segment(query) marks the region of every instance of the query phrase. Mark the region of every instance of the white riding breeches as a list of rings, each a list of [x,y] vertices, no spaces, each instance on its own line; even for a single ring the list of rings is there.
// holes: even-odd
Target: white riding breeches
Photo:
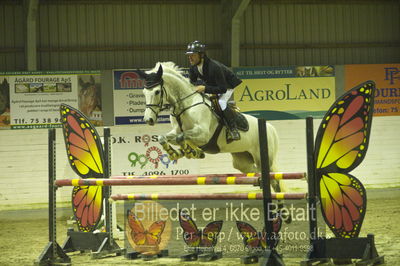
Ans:
[[[226,93],[220,95],[218,100],[221,110],[224,111],[226,109],[227,105],[228,102],[232,95],[234,90],[232,89],[228,89],[226,92]]]

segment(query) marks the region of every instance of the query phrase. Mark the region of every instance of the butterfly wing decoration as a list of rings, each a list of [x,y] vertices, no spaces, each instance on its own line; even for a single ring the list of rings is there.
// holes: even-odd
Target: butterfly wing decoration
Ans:
[[[213,247],[215,246],[218,239],[218,236],[222,228],[223,222],[224,221],[218,220],[220,221],[215,221],[208,223],[202,231],[201,234],[201,241],[200,246],[203,247]]]
[[[190,247],[200,247],[201,239],[201,233],[198,229],[195,223],[188,213],[183,211],[184,210],[180,210],[179,215],[179,221],[181,226],[183,230],[183,238],[186,244]]]
[[[265,249],[266,245],[265,238],[263,240],[262,237],[253,226],[245,222],[241,221],[236,221],[236,224],[239,231],[243,238],[244,245],[251,250],[261,248]]]
[[[74,186],[72,194],[73,212],[75,216],[77,223],[79,231],[87,232],[91,232],[95,230],[101,218],[102,210],[102,187],[98,186]]]
[[[222,228],[223,221],[217,221],[211,222],[202,230],[198,230],[197,226],[193,220],[187,212],[180,210],[179,220],[181,226],[183,230],[183,238],[186,244],[190,247],[214,247],[216,244],[218,236]]]
[[[360,231],[366,210],[366,192],[364,187],[360,181],[349,172],[358,166],[365,157],[369,142],[373,110],[375,88],[375,84],[370,80],[355,87],[336,100],[324,117],[318,130],[315,145],[315,153],[316,181],[319,186],[319,195],[323,216],[325,221],[336,237],[347,238],[357,237]]]
[[[251,225],[245,222],[241,221],[236,221],[236,224],[239,231],[243,238],[244,245],[251,250],[254,249],[266,249],[267,245],[266,237],[267,237],[266,233],[265,228],[260,233]],[[269,247],[271,249],[275,248],[279,242],[279,232],[281,228],[282,224],[282,219],[280,215],[275,215],[275,218],[273,220],[273,226],[272,239],[271,243]]]
[[[86,117],[76,109],[63,103],[60,107],[61,117],[63,125],[63,130],[67,153],[70,164],[73,170],[82,178],[103,178],[104,161],[103,154],[104,154],[100,138],[97,132]]]
[[[161,236],[164,230],[166,222],[161,220],[155,222],[150,226],[148,230],[145,230],[140,220],[138,220],[134,214],[129,210],[128,217],[128,222],[131,229],[131,237],[136,245],[143,245],[158,246],[161,241]]]
[[[69,162],[73,170],[82,178],[103,178],[104,167],[103,150],[100,138],[97,132],[86,117],[73,107],[61,103],[60,109],[64,138]],[[102,205],[103,195],[101,186],[77,186],[73,188],[72,198],[73,206],[73,211],[77,221],[79,230],[86,232],[91,232],[95,230],[100,220],[102,211]]]

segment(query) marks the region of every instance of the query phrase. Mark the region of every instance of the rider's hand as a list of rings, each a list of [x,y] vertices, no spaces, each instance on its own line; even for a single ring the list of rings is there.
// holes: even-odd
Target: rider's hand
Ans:
[[[201,86],[196,86],[195,90],[200,93],[205,91],[205,86],[203,85],[199,85]]]

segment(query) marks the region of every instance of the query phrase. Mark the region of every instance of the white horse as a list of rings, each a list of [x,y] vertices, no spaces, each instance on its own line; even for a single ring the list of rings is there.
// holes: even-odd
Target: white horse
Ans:
[[[188,158],[204,158],[204,152],[209,153],[231,153],[232,157],[233,167],[243,173],[249,173],[260,172],[261,168],[258,130],[258,121],[255,117],[244,114],[249,124],[249,128],[247,132],[240,131],[241,139],[228,144],[225,137],[225,126],[221,131],[219,135],[215,140],[218,149],[207,149],[203,150],[198,147],[204,147],[212,138],[219,125],[219,119],[212,110],[210,100],[200,93],[195,92],[194,87],[187,78],[182,75],[182,71],[172,62],[164,62],[156,64],[155,68],[145,72],[138,70],[139,75],[146,80],[146,86],[143,91],[146,99],[146,109],[144,115],[144,121],[148,124],[153,126],[157,122],[158,113],[162,110],[166,109],[167,104],[170,104],[172,130],[165,135],[159,137],[159,141],[172,160],[185,156]],[[278,145],[278,138],[276,130],[271,124],[267,123],[267,127],[269,164],[272,172],[276,171],[276,156]],[[271,180],[271,185],[276,192],[283,191],[281,184],[276,180]],[[178,145],[182,148],[177,151],[168,144]]]

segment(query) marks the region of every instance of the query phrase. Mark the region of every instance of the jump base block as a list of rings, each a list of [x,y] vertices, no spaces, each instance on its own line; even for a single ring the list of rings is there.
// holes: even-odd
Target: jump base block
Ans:
[[[341,264],[351,262],[352,259],[359,259],[355,265],[378,265],[384,263],[384,257],[378,255],[374,240],[374,234],[368,234],[367,237],[347,238],[329,238],[331,239],[321,238],[313,241],[311,250],[307,256],[308,260],[300,262],[302,266],[308,266],[318,261],[326,261],[332,258],[336,264]]]
[[[85,251],[92,251],[92,258],[95,259],[99,258],[115,253],[116,256],[119,256],[125,253],[125,249],[121,249],[115,241],[116,240],[111,240],[111,245],[109,242],[109,233],[101,232],[97,233],[87,232],[77,232],[69,230],[67,233],[67,238],[62,248],[64,252]]]

